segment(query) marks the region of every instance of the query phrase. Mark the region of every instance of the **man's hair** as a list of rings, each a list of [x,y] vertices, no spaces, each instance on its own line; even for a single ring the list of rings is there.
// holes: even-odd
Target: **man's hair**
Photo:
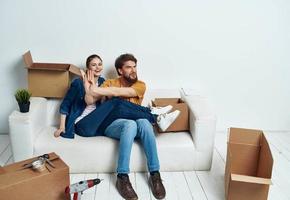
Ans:
[[[89,56],[86,61],[86,67],[89,68],[89,65],[92,59],[93,60],[94,58],[98,58],[98,59],[102,61],[100,62],[103,62],[100,56],[95,54],[93,54]]]
[[[123,54],[118,57],[115,61],[115,67],[118,74],[119,75],[121,75],[118,70],[119,69],[123,67],[124,63],[128,61],[132,61],[136,63],[134,64],[137,64],[137,60],[134,56],[133,54],[125,53],[127,54]]]

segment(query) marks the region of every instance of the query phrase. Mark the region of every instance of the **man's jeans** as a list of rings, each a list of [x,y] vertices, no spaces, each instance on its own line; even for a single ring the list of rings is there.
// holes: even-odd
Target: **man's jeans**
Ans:
[[[105,133],[106,136],[119,140],[119,155],[118,162],[117,173],[129,173],[130,171],[129,167],[131,151],[133,143],[135,138],[140,140],[143,146],[147,160],[147,167],[150,172],[155,171],[159,171],[159,163],[156,145],[155,137],[152,125],[147,119],[139,119],[135,121],[126,119],[117,119],[111,124],[106,128]]]

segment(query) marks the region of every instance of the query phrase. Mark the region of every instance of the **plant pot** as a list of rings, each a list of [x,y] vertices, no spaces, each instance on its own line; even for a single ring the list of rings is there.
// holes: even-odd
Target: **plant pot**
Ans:
[[[20,111],[20,112],[24,113],[29,112],[30,102],[30,101],[26,103],[20,103],[18,102],[19,107]]]

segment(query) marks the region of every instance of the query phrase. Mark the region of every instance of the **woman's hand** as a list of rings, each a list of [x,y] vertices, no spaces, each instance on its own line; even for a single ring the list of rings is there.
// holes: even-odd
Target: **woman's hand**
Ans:
[[[65,129],[64,128],[61,128],[57,129],[54,133],[54,137],[59,137],[62,132],[65,132]]]
[[[86,73],[82,70],[80,70],[81,72],[83,82],[84,88],[86,93],[88,93],[91,85],[89,81],[88,82],[88,77]]]
[[[88,81],[91,85],[95,85],[96,83],[95,84],[94,72],[91,70],[87,70],[87,75]]]

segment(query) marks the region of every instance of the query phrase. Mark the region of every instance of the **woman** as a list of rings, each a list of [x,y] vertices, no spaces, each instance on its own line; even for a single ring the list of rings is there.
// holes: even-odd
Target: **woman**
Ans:
[[[157,123],[162,130],[167,129],[170,124],[177,118],[179,111],[174,111],[172,115],[174,119],[171,117],[168,124],[165,113],[169,112],[172,108],[170,105],[162,108],[155,108],[151,110],[149,108],[138,105],[119,98],[113,98],[102,103],[99,101],[93,104],[87,105],[86,100],[87,102],[86,88],[88,88],[88,84],[96,84],[99,86],[104,82],[104,78],[100,76],[103,69],[102,59],[99,56],[94,54],[87,58],[86,65],[88,73],[88,77],[91,77],[88,82],[83,71],[82,74],[84,81],[78,78],[73,81],[60,107],[61,118],[59,129],[55,131],[54,136],[57,137],[61,136],[67,138],[74,138],[74,133],[75,133],[81,136],[88,137],[102,135],[107,126],[109,126],[114,120],[119,118],[136,120],[137,119],[144,118],[153,123]],[[129,110],[132,112],[125,112]],[[105,88],[109,90],[111,88]]]
[[[60,120],[60,124],[59,129],[56,130],[54,134],[55,137],[59,137],[62,134],[63,137],[69,138],[73,138],[73,133],[75,130],[75,122],[80,121],[84,116],[88,115],[91,111],[95,109],[96,105],[97,104],[87,105],[85,101],[85,90],[83,84],[82,78],[78,78],[73,80],[70,87],[65,96],[62,102],[59,110],[61,115]],[[102,60],[99,55],[93,54],[87,58],[86,63],[86,68],[92,71],[94,75],[96,84],[97,83],[99,87],[105,80],[101,75],[101,72],[103,68]]]

